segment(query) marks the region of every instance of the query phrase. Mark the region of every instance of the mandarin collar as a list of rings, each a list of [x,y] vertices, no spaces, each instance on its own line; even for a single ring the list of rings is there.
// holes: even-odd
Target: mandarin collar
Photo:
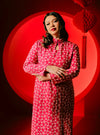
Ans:
[[[56,43],[60,43],[64,40],[62,39],[54,38],[53,36],[53,42]]]

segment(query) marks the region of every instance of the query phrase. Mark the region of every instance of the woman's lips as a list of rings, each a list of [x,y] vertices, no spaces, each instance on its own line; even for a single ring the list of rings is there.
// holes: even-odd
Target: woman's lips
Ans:
[[[56,29],[56,28],[52,28],[51,31],[57,30]]]

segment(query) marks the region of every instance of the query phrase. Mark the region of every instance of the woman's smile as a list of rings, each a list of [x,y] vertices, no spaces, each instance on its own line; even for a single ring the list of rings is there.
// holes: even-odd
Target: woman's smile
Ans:
[[[57,28],[52,28],[51,31],[55,31],[56,29]]]

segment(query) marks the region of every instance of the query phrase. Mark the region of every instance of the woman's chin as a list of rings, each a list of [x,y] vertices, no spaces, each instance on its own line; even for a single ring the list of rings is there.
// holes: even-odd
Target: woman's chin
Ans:
[[[52,36],[56,38],[58,37],[57,34],[58,33],[51,33]]]

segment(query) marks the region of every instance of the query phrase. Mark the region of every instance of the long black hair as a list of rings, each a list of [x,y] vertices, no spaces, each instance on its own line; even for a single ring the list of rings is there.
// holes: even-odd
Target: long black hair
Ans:
[[[45,20],[47,16],[52,15],[56,17],[59,22],[60,26],[61,26],[60,35],[60,39],[63,39],[63,41],[67,41],[68,39],[68,34],[66,30],[65,29],[65,22],[60,14],[56,12],[49,12],[51,13],[47,13],[44,18],[43,22],[45,30],[47,31],[47,29],[45,24]],[[49,46],[52,42],[53,44],[53,38],[51,34],[50,33],[46,32],[46,37],[42,36],[43,40],[43,41],[42,45],[46,48],[48,48],[48,44]]]

